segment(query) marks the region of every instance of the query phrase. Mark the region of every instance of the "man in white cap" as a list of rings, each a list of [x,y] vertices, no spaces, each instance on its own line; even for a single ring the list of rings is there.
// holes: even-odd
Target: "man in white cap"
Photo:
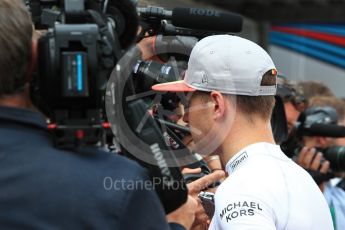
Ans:
[[[270,124],[270,120],[275,101],[274,96],[276,92],[276,76],[277,72],[274,64],[270,57],[261,47],[250,41],[239,37],[227,35],[218,35],[205,38],[198,42],[191,54],[184,80],[156,85],[152,87],[155,91],[187,92],[191,94],[184,118],[191,128],[193,138],[196,143],[197,152],[204,154],[218,154],[229,176],[219,187],[215,195],[215,212],[209,229],[282,229],[291,230],[320,229],[326,230],[333,229],[331,217],[327,204],[321,192],[309,174],[284,155],[279,146],[275,144]]]

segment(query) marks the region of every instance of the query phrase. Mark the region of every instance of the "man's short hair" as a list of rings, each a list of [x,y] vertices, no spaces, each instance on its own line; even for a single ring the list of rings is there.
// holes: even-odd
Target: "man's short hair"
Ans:
[[[26,82],[32,54],[32,37],[33,29],[30,15],[22,0],[1,0],[0,3],[0,97],[13,94],[22,89]]]
[[[228,97],[232,100],[236,101],[237,109],[240,111],[250,119],[252,115],[256,115],[260,117],[264,120],[268,120],[272,117],[271,116],[275,103],[275,97],[273,96],[255,96],[235,95],[228,95]],[[272,73],[272,71],[268,71],[263,75],[261,83],[261,86],[271,86],[276,85],[277,78],[275,74]]]
[[[255,96],[235,95],[225,94],[227,98],[236,104],[236,109],[238,109],[241,113],[247,117],[249,121],[252,121],[252,115],[260,116],[259,117],[264,120],[270,120],[271,116],[275,102],[275,96]],[[276,75],[271,72],[273,71],[268,71],[262,76],[261,86],[270,86],[275,85],[277,80]],[[208,96],[210,92],[198,91],[196,93],[205,99],[207,98],[203,96]]]
[[[242,112],[243,115],[247,117],[249,121],[252,121],[252,115],[256,115],[260,117],[264,120],[269,120],[271,117],[273,109],[275,102],[274,96],[251,96],[239,95],[223,94],[232,102],[236,103],[236,109]],[[271,72],[273,71],[269,71],[264,74],[261,82],[261,86],[270,86],[275,85],[277,80],[276,75]],[[202,97],[205,103],[209,101],[208,95],[211,93],[202,91],[197,91],[193,94],[195,94]]]

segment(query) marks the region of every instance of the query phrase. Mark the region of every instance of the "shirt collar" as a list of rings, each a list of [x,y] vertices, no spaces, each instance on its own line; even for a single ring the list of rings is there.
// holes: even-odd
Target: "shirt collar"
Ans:
[[[32,126],[38,128],[47,129],[47,123],[45,117],[41,114],[37,112],[28,109],[18,108],[16,107],[0,106],[0,121],[10,122],[28,126]]]
[[[254,153],[256,155],[261,154],[259,155],[266,154],[270,154],[271,151],[268,149],[277,148],[281,151],[279,146],[270,143],[264,142],[258,142],[260,143],[256,143],[249,145],[242,149],[233,156],[227,163],[225,167],[226,172],[229,174],[233,173],[236,169],[243,165]]]

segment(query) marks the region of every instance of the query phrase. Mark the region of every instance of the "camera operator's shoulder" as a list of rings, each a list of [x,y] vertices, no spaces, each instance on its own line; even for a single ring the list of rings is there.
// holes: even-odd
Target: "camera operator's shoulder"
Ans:
[[[119,177],[127,178],[128,179],[133,178],[137,178],[141,177],[146,179],[148,174],[146,170],[136,162],[120,155],[113,153],[107,152],[101,149],[88,147],[86,148],[81,148],[77,151],[64,151],[60,152],[64,156],[66,161],[75,161],[75,164],[79,166],[79,169],[84,169],[86,173],[90,173],[99,174],[103,176],[111,176],[115,174]]]
[[[54,184],[54,186],[62,187],[66,196],[75,196],[75,194],[79,194],[77,199],[82,200],[87,199],[90,204],[102,203],[106,207],[113,212],[113,215],[121,215],[121,209],[132,195],[141,193],[135,186],[139,183],[143,184],[150,180],[148,171],[137,163],[127,158],[100,150],[91,148],[86,149],[81,149],[77,152],[61,150],[55,150],[57,154],[52,154],[49,162],[45,161],[48,165],[45,166],[45,171],[51,175],[60,185]],[[74,204],[78,206],[79,204]]]

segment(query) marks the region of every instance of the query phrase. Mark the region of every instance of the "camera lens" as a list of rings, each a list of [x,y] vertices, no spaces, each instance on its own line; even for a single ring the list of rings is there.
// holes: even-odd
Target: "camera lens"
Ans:
[[[133,71],[133,76],[137,84],[136,85],[140,88],[138,89],[137,87],[137,91],[142,92],[150,91],[153,84],[162,83],[168,82],[175,81],[179,79],[179,72],[181,72],[182,71],[178,69],[176,73],[172,65],[167,64],[163,64],[155,61],[149,60],[151,61],[138,61],[136,65],[134,66]]]
[[[345,170],[345,146],[333,146],[328,148],[327,148],[322,151],[324,155],[324,156],[330,163],[331,169],[336,172],[344,172]]]

